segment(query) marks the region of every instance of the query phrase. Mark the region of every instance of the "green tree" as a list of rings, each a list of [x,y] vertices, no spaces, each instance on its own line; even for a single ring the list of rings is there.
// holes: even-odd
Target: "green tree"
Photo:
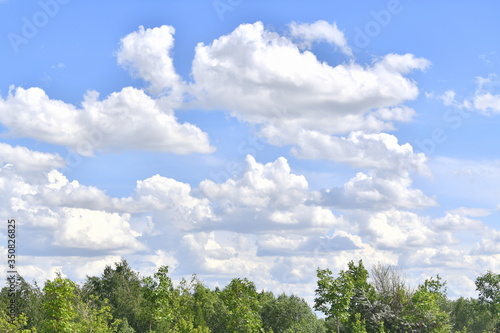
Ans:
[[[470,298],[468,299],[461,297],[454,301],[451,301],[450,321],[453,326],[453,330],[457,332],[465,330],[467,332],[484,332],[488,330],[490,322],[490,320],[488,312],[484,310],[477,299]]]
[[[350,332],[353,333],[367,333],[365,322],[365,320],[361,318],[361,314],[360,313],[356,313],[354,316],[354,321],[352,325],[351,326]]]
[[[24,328],[34,328],[41,329],[40,323],[44,322],[44,315],[42,307],[42,301],[43,293],[35,282],[33,286],[27,282],[19,275],[17,277],[17,286],[13,301],[15,302],[17,313],[24,313],[26,316],[27,322]],[[7,287],[4,287],[0,292],[0,302],[2,309],[7,308],[12,298]]]
[[[345,273],[350,276],[353,283],[353,295],[351,298],[349,306],[349,323],[350,331],[354,331],[354,326],[359,327],[361,322],[365,323],[370,317],[367,307],[366,308],[367,302],[373,301],[375,298],[375,291],[373,286],[368,282],[369,274],[363,264],[362,260],[359,260],[357,266],[352,260],[348,264],[348,268]],[[377,321],[376,326],[380,325]]]
[[[266,293],[267,297],[267,301],[262,305],[261,315],[263,326],[266,330],[271,330],[275,333],[294,332],[304,332],[315,333],[326,332],[322,321],[318,319],[304,299],[294,295],[289,296],[285,294],[281,294],[276,298],[270,293]]]
[[[138,332],[144,332],[148,330],[148,322],[140,316],[144,313],[141,307],[143,304],[143,291],[139,274],[132,270],[127,261],[123,259],[119,263],[115,263],[114,268],[110,266],[106,266],[101,277],[88,277],[83,287],[83,291],[86,296],[93,295],[97,296],[101,305],[107,299],[111,308],[111,313],[113,318],[123,320],[126,318],[131,327]]]
[[[243,279],[235,278],[220,292],[220,296],[226,306],[227,312],[226,330],[229,332],[248,333],[262,332],[262,324],[260,316],[260,304],[254,283],[245,278]]]
[[[0,332],[5,333],[35,333],[37,332],[36,328],[28,329],[24,329],[28,322],[27,316],[23,312],[19,315],[12,321],[10,317],[9,318],[5,312],[1,311],[0,314]]]
[[[43,308],[47,318],[44,324],[44,332],[64,333],[65,332],[75,332],[77,328],[75,321],[77,314],[75,307],[75,294],[76,286],[73,281],[63,278],[60,275],[52,281],[47,281],[43,289],[44,295]]]
[[[495,332],[497,320],[500,313],[500,274],[496,274],[490,271],[478,277],[475,282],[476,286],[476,289],[479,293],[479,303],[487,310],[490,315],[491,328],[491,332]]]
[[[97,296],[91,295],[88,301],[84,302],[77,298],[76,301],[76,310],[78,315],[77,320],[79,324],[79,332],[84,333],[113,333],[117,332],[120,325],[120,320],[113,320],[111,312],[111,308],[108,303],[107,299],[103,302],[99,302]]]
[[[435,278],[426,279],[424,283],[418,286],[417,290],[413,294],[410,301],[405,308],[405,317],[413,331],[425,333],[441,333],[450,332],[451,326],[449,323],[449,315],[440,308],[439,303],[444,299],[446,299],[446,291],[445,287],[446,283],[442,281],[439,275]]]
[[[203,327],[207,326],[213,332],[225,332],[226,328],[226,322],[229,315],[226,306],[223,301],[219,296],[221,292],[217,287],[213,292],[199,281],[197,281],[194,286],[193,296],[194,302],[193,307],[195,327]]]
[[[175,314],[174,318],[173,327],[174,332],[184,333],[201,332],[209,331],[208,327],[203,323],[195,323],[195,313],[196,309],[195,300],[193,295],[195,286],[198,282],[194,275],[190,281],[183,278],[174,290],[172,307]]]
[[[316,296],[314,306],[315,310],[323,312],[327,318],[332,318],[336,321],[337,332],[340,332],[340,325],[348,319],[351,299],[354,295],[354,282],[352,276],[343,271],[339,271],[339,276],[335,279],[331,270],[327,269],[317,269],[317,289],[315,290]]]
[[[174,288],[171,280],[168,276],[168,266],[161,266],[153,277],[147,277],[143,279],[143,288],[144,298],[143,309],[145,318],[147,319],[149,331],[157,327],[162,327],[164,330],[168,328],[174,319],[173,307],[172,307]]]

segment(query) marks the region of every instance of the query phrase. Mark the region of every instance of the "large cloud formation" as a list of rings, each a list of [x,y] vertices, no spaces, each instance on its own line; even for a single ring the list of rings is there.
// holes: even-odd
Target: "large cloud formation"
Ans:
[[[80,106],[52,99],[40,88],[12,88],[8,95],[0,99],[0,121],[12,136],[25,137],[64,146],[83,156],[92,156],[96,151],[143,150],[181,154],[214,152],[207,134],[193,124],[179,122],[175,116],[176,109],[222,110],[257,129],[256,133],[272,146],[291,146],[290,157],[276,157],[264,164],[252,155],[245,156],[243,173],[221,182],[206,179],[192,185],[157,173],[143,178],[124,197],[113,197],[97,186],[87,186],[64,175],[65,160],[58,155],[0,143],[0,210],[3,216],[15,216],[33,240],[27,247],[23,275],[50,278],[58,268],[80,279],[125,256],[142,272],[151,273],[160,265],[171,265],[176,275],[197,273],[215,285],[233,277],[246,275],[264,288],[310,296],[314,291],[315,268],[343,269],[349,260],[363,259],[367,267],[379,262],[406,266],[412,277],[419,278],[441,266],[448,273],[468,269],[460,274],[449,274],[450,288],[458,292],[460,285],[473,286],[472,280],[479,269],[499,269],[498,231],[480,220],[491,212],[463,207],[445,212],[439,217],[427,216],[424,210],[439,204],[436,198],[415,187],[414,175],[428,176],[430,172],[426,156],[387,132],[395,130],[397,123],[411,121],[416,112],[404,103],[419,97],[419,89],[410,76],[413,71],[426,69],[431,62],[411,54],[387,54],[366,65],[356,63],[346,38],[334,23],[319,21],[311,24],[292,23],[287,36],[266,30],[263,23],[245,24],[207,44],[197,44],[192,65],[192,82],[187,83],[176,73],[171,54],[174,47],[174,28],[169,26],[147,29],[141,27],[120,40],[117,63],[148,84],[145,90],[128,86],[100,100],[97,92],[88,92]],[[328,188],[313,189],[306,177],[294,168],[295,159],[328,160],[333,169],[338,163],[346,166],[352,175]],[[336,65],[320,61],[312,51],[315,42],[327,42],[336,47],[347,60]],[[474,104],[479,111],[496,113],[496,95],[481,91],[464,108]],[[450,93],[448,101],[456,104]]]

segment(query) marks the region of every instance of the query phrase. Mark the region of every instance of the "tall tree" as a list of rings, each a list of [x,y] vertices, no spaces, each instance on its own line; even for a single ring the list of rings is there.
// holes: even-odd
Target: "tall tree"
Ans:
[[[446,282],[443,282],[439,275],[436,276],[438,277],[426,279],[423,284],[419,285],[417,289],[412,295],[410,301],[405,308],[405,317],[409,325],[413,331],[425,333],[445,333],[451,331],[451,326],[449,322],[449,315],[439,307],[443,299],[446,299]]]
[[[164,330],[168,328],[174,319],[174,314],[172,305],[173,301],[174,288],[171,280],[168,276],[168,266],[161,266],[153,277],[147,277],[143,279],[143,284],[144,302],[142,308],[147,319],[149,332],[154,327],[162,327]]]
[[[25,328],[36,328],[41,329],[40,323],[44,321],[44,315],[42,307],[42,301],[43,293],[38,286],[35,281],[33,286],[18,274],[17,279],[18,284],[14,296],[13,300],[15,303],[17,313],[26,315],[26,321]],[[12,298],[7,287],[4,287],[0,292],[0,304],[2,304],[2,309],[6,309]]]
[[[317,285],[315,302],[314,306],[315,310],[323,312],[327,318],[332,318],[335,320],[338,333],[340,332],[340,324],[348,319],[351,299],[354,295],[354,282],[352,276],[348,274],[344,271],[340,271],[338,277],[334,278],[331,270],[327,269],[317,269]]]
[[[348,268],[346,274],[351,277],[353,284],[353,295],[351,298],[349,308],[349,325],[352,331],[354,326],[361,327],[361,322],[365,322],[370,317],[367,311],[366,304],[367,301],[373,301],[375,298],[375,291],[373,286],[368,282],[369,274],[363,264],[362,260],[359,260],[357,266],[352,260],[348,264]]]
[[[99,277],[88,277],[83,287],[85,295],[96,295],[101,303],[107,299],[111,308],[111,313],[114,318],[123,320],[126,318],[129,324],[137,331],[147,331],[147,324],[141,317],[141,306],[143,302],[143,296],[141,282],[138,273],[132,270],[126,260],[122,259],[120,262],[116,263],[114,268],[109,265],[105,267],[103,274]]]
[[[496,331],[497,322],[500,312],[500,274],[496,274],[490,271],[478,277],[475,282],[476,286],[476,289],[479,293],[479,303],[487,310],[490,315],[491,325],[491,333]]]
[[[44,324],[44,332],[51,332],[58,333],[73,332],[77,331],[77,327],[76,320],[77,314],[75,306],[75,295],[76,285],[71,280],[63,278],[60,275],[52,281],[47,281],[43,289],[44,293],[44,297],[43,308],[47,318]]]
[[[247,333],[254,333],[262,331],[262,322],[260,316],[260,304],[254,283],[245,278],[243,279],[235,278],[221,291],[220,296],[226,306],[228,317],[226,324],[226,328],[228,332]]]

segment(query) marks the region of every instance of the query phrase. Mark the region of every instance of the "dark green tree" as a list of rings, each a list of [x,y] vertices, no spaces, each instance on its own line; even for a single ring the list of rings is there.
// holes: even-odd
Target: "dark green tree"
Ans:
[[[44,315],[42,307],[42,301],[43,293],[34,281],[34,285],[29,284],[22,276],[18,275],[17,278],[17,286],[14,298],[14,303],[18,314],[25,314],[26,320],[25,329],[34,328],[41,329],[40,323],[44,322]],[[12,297],[8,295],[10,294],[6,286],[0,292],[0,303],[2,309],[7,309]]]
[[[260,316],[260,304],[254,283],[245,278],[243,279],[235,278],[221,291],[219,296],[224,303],[227,310],[227,315],[226,328],[227,332],[248,333],[262,332],[262,322]]]
[[[294,295],[289,296],[285,294],[281,294],[276,298],[270,293],[265,293],[267,296],[267,301],[263,302],[261,314],[264,330],[271,330],[275,333],[294,332],[307,332],[316,333],[325,332],[325,328],[323,322],[317,318],[308,304],[301,298]]]
[[[496,274],[490,271],[478,277],[475,282],[476,286],[476,289],[479,293],[479,302],[490,315],[491,332],[496,332],[497,323],[500,312],[500,274]]]
[[[226,323],[229,316],[226,306],[222,299],[219,297],[221,292],[217,287],[213,292],[199,281],[197,281],[194,286],[193,298],[194,300],[194,321],[195,327],[208,327],[213,332],[225,332],[227,325]]]
[[[106,266],[101,277],[88,277],[83,287],[83,291],[87,298],[91,295],[97,296],[101,304],[107,299],[111,308],[111,313],[113,318],[123,320],[126,318],[129,324],[138,332],[143,332],[147,331],[149,323],[141,318],[143,312],[141,308],[143,301],[143,291],[139,275],[131,269],[126,260],[122,259],[119,263],[115,263],[114,268],[110,266]]]
[[[353,331],[355,326],[360,328],[361,322],[366,323],[366,321],[370,319],[370,314],[366,306],[367,302],[373,302],[375,299],[375,288],[368,282],[369,274],[363,264],[362,260],[359,260],[357,266],[352,260],[348,264],[348,268],[345,273],[350,276],[353,283],[353,295],[351,298],[349,306],[349,314],[348,326],[351,331]],[[380,323],[377,322],[372,324],[378,327]]]
[[[479,303],[477,299],[470,298],[468,299],[461,297],[456,300],[450,302],[450,321],[453,326],[453,331],[460,332],[466,331],[467,332],[484,332],[488,331],[490,324],[490,318],[488,313]]]

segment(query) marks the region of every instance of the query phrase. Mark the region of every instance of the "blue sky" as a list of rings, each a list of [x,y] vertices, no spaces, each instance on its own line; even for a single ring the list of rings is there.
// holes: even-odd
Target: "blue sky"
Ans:
[[[367,267],[380,263],[401,266],[414,286],[430,275],[438,274],[448,281],[450,296],[475,296],[473,279],[488,270],[500,271],[500,231],[498,225],[500,170],[497,141],[500,116],[500,55],[498,3],[484,0],[480,6],[469,1],[288,1],[105,1],[51,0],[29,1],[4,0],[0,2],[0,176],[1,216],[19,221],[19,270],[25,278],[46,281],[59,271],[78,282],[101,272],[104,266],[125,258],[144,275],[152,274],[160,265],[169,265],[175,279],[196,273],[210,285],[225,285],[230,278],[245,276],[255,281],[258,288],[296,293],[310,300],[314,295],[316,267],[344,268],[349,260],[363,259]]]

